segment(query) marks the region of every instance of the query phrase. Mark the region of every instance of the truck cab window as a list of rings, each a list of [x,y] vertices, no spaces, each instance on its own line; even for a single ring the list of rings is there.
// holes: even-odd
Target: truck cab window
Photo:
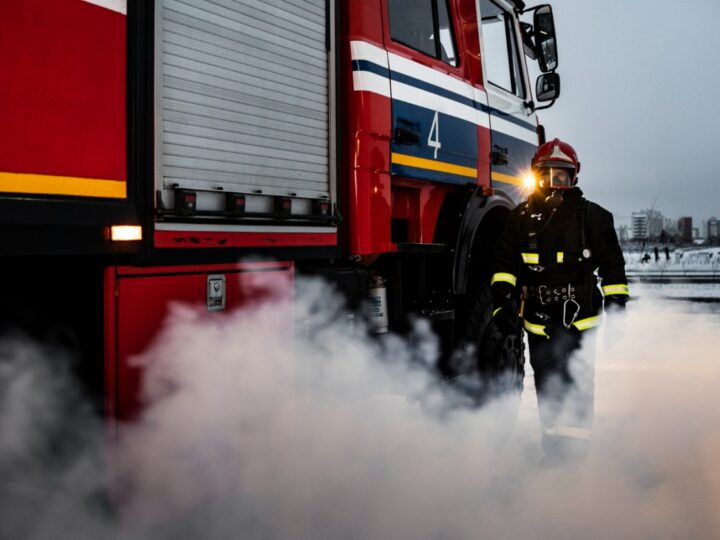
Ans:
[[[525,89],[522,76],[520,51],[518,46],[513,18],[510,14],[489,0],[481,0],[482,31],[487,81],[521,98],[525,98]]]
[[[391,39],[453,66],[457,65],[455,41],[447,4],[447,0],[388,0]],[[439,34],[439,41],[434,37]]]
[[[440,38],[441,57],[442,61],[456,67],[457,63],[453,33],[446,0],[437,0],[439,34]]]

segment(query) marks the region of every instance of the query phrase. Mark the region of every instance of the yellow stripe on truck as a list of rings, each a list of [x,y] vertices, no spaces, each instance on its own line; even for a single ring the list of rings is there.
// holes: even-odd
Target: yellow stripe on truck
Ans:
[[[495,181],[509,184],[522,187],[525,187],[525,183],[524,183],[522,178],[495,172],[491,172],[491,180]]]
[[[0,172],[0,192],[33,194],[60,195],[88,197],[114,198],[118,199],[127,197],[127,186],[125,181],[47,175]]]
[[[448,173],[471,178],[477,178],[477,168],[466,167],[429,159],[421,158],[398,153],[391,153],[391,160],[393,164],[402,165],[411,167]]]

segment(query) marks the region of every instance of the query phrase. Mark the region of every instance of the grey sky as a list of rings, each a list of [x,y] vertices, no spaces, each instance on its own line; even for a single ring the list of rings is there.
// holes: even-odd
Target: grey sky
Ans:
[[[558,137],[572,143],[578,152],[582,165],[579,184],[588,196],[614,213],[618,224],[626,223],[632,211],[651,207],[657,196],[656,208],[667,217],[692,216],[696,227],[711,215],[720,216],[720,146],[717,131],[720,124],[720,110],[715,102],[720,84],[720,33],[717,28],[720,17],[720,3],[715,0],[658,1],[636,0],[610,0],[603,2],[590,2],[586,0],[552,0],[557,30],[562,91],[560,98],[552,108],[538,113],[549,138]]]

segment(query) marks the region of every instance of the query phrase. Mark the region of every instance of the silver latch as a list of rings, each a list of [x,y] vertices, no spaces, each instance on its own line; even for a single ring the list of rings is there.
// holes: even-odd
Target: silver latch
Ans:
[[[220,311],[225,309],[226,301],[226,280],[224,275],[208,275],[207,282],[207,307],[208,311]]]

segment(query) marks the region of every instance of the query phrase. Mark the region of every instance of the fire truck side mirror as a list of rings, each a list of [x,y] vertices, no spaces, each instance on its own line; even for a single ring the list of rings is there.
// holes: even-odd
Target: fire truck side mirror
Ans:
[[[553,14],[552,9],[550,5],[543,5],[536,8],[534,12],[534,33],[536,54],[541,72],[546,73],[554,71],[558,66],[557,48]]]
[[[557,99],[560,94],[560,76],[556,73],[546,73],[539,76],[536,81],[536,93],[535,93],[537,101],[542,102],[551,101]]]

